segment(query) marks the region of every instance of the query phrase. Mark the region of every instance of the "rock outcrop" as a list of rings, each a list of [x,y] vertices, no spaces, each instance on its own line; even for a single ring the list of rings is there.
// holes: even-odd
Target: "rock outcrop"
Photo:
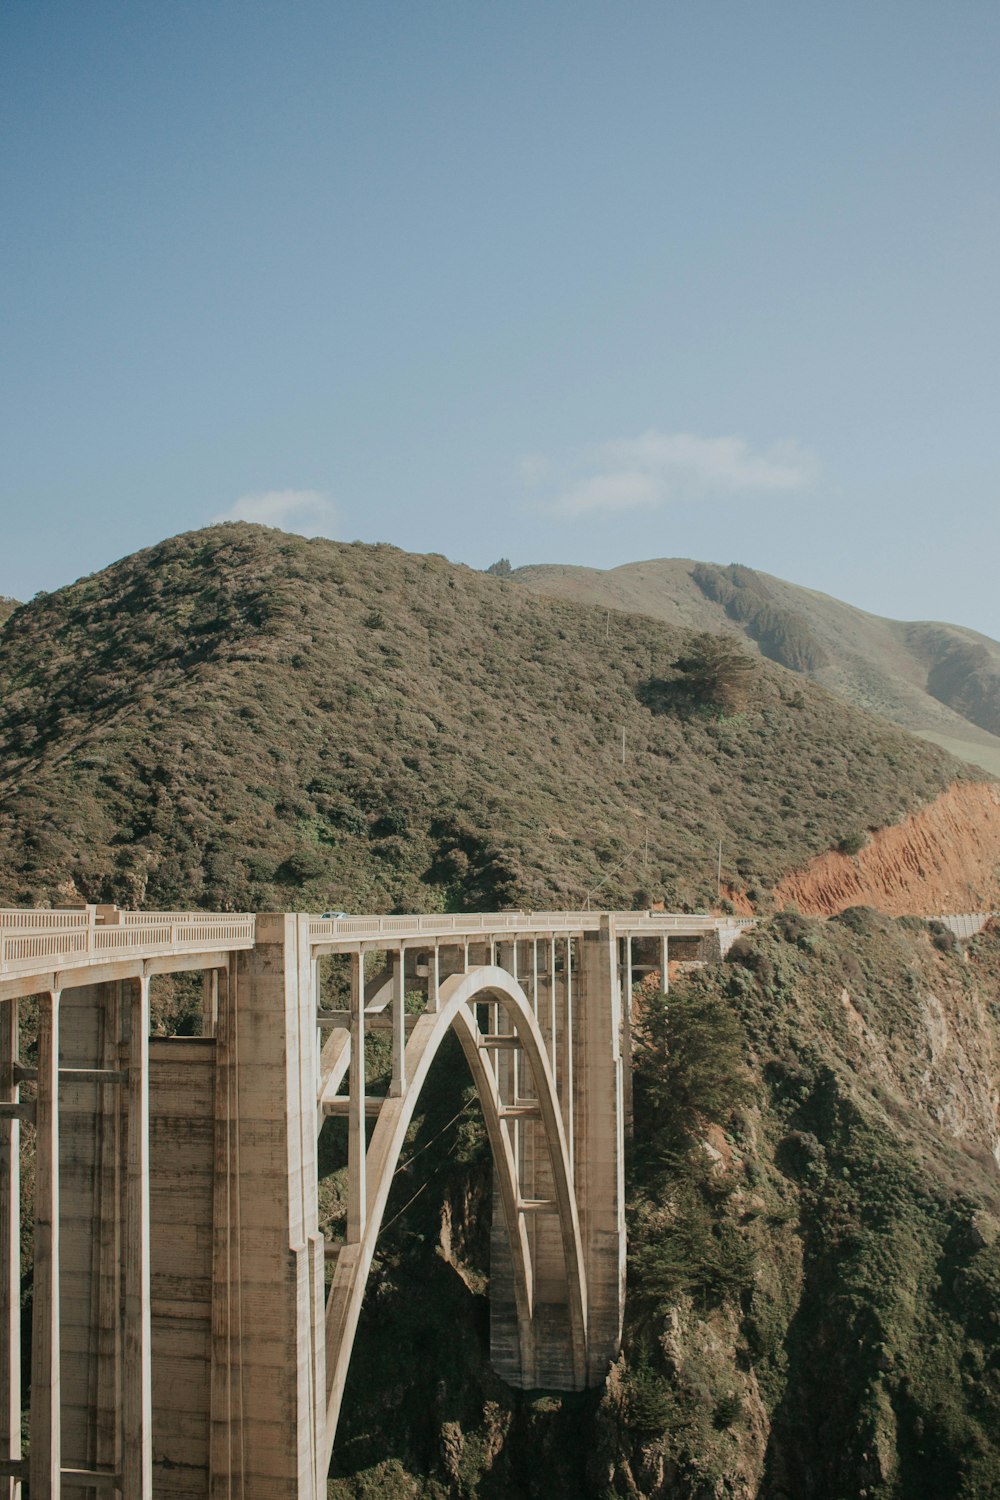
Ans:
[[[792,905],[807,915],[829,916],[855,905],[870,905],[890,915],[933,915],[992,910],[1000,906],[1000,783],[956,783],[927,806],[897,825],[878,830],[855,856],[831,851],[783,878],[774,889],[777,906]]]

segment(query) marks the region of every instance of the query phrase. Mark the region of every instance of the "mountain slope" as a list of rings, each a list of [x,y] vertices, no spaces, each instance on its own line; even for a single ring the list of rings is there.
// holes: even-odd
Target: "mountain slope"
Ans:
[[[685,630],[647,617],[568,603],[431,558],[232,525],[174,538],[16,611],[0,631],[0,900],[117,899],[130,904],[373,909],[575,904],[596,887],[595,905],[662,897],[674,906],[713,899],[718,838],[727,880],[765,906],[783,876],[883,828],[873,852],[910,835],[907,813],[954,846],[957,808],[996,823],[995,787],[978,783],[946,754],[763,659],[744,672]],[[629,1194],[630,1258],[625,1347],[602,1393],[512,1393],[487,1367],[490,1155],[458,1050],[443,1052],[421,1100],[407,1171],[398,1174],[361,1321],[330,1487],[330,1496],[479,1500],[657,1495],[662,1500],[834,1500],[866,1493],[870,1500],[977,1500],[1000,1492],[997,1293],[1000,1283],[997,1094],[1000,938],[988,929],[962,954],[945,931],[856,909],[824,924],[785,911],[738,943],[726,965],[711,965],[672,986],[669,1006],[641,994]],[[339,1203],[334,1120],[320,1138],[322,1205],[332,1223]]]
[[[535,592],[611,609],[645,613],[669,623],[695,629],[736,632],[761,653],[807,675],[856,706],[880,714],[907,729],[944,746],[962,759],[1000,774],[1000,643],[955,625],[886,620],[824,595],[739,565],[723,567],[680,559],[655,559],[605,571],[556,565],[536,565],[515,570],[513,579]]]
[[[818,687],[762,660],[753,671],[738,713],[714,707],[682,668],[692,637],[644,616],[621,616],[608,641],[604,611],[537,596],[523,586],[385,546],[346,545],[233,523],[174,538],[15,611],[0,635],[0,900],[113,899],[132,905],[366,909],[581,905],[591,892],[602,904],[699,906],[714,898],[718,841],[727,882],[760,900],[783,874],[866,830],[893,823],[942,792],[962,771],[943,752],[845,706]]]

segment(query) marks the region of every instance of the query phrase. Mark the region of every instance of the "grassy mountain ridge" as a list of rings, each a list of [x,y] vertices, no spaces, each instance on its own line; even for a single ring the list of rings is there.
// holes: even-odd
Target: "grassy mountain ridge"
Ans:
[[[727,714],[693,697],[679,666],[692,637],[643,616],[621,616],[608,641],[604,611],[536,596],[517,584],[389,547],[307,540],[251,525],[229,524],[173,538],[17,610],[0,632],[0,900],[31,901],[73,896],[150,906],[192,902],[205,907],[398,909],[578,905],[596,888],[609,906],[660,897],[676,907],[699,906],[713,897],[716,842],[723,840],[725,878],[760,895],[791,868],[864,829],[888,824],[928,801],[962,772],[949,757],[763,660],[753,670],[742,710]]]
[[[536,592],[609,608],[645,613],[671,623],[704,630],[736,632],[765,655],[809,676],[854,705],[876,713],[947,748],[969,762],[1000,774],[1000,643],[959,626],[926,622],[900,622],[876,616],[820,593],[736,564],[725,567],[682,559],[653,559],[603,571],[558,565],[533,565],[513,571],[512,578]]]

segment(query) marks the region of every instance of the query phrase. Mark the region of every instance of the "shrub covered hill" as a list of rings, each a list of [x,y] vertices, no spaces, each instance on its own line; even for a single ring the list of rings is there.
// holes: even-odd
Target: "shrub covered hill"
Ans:
[[[615,614],[531,594],[511,582],[389,547],[307,540],[251,525],[231,524],[179,536],[13,611],[0,633],[0,901],[33,902],[82,897],[131,905],[250,909],[489,909],[501,906],[579,906],[596,886],[603,904],[632,906],[656,898],[689,910],[714,897],[718,840],[726,881],[760,899],[788,869],[926,803],[963,771],[941,751],[845,706],[807,681],[760,660],[735,683],[692,634],[640,616]]]
[[[780,876],[923,807],[963,773],[942,751],[847,706],[785,669],[649,618],[538,597],[514,583],[384,547],[343,546],[234,524],[174,539],[14,612],[0,634],[0,900],[115,899],[132,904],[373,910],[575,905],[601,881],[600,903],[699,906],[714,897],[718,839],[732,893],[767,911]],[[610,1500],[613,1496],[684,1500],[1000,1500],[1000,1217],[997,1058],[1000,1041],[1000,934],[988,929],[961,951],[944,927],[855,907],[827,922],[780,910],[739,941],[728,958],[637,999],[635,1122],[628,1167],[629,1271],[624,1348],[601,1391],[511,1393],[487,1365],[490,1166],[483,1126],[457,1049],[443,1050],[422,1094],[407,1161],[395,1178],[354,1353],[328,1492],[337,1500]],[[321,1139],[321,1208],[328,1233],[343,1228],[343,1121],[328,1121]]]
[[[811,678],[854,705],[868,709],[948,749],[969,763],[1000,773],[1000,642],[959,626],[931,621],[898,621],[873,615],[836,599],[735,563],[725,567],[682,559],[653,559],[604,570],[549,564],[504,570],[516,583],[543,594],[612,609],[645,613],[671,624],[735,635],[746,647]]]

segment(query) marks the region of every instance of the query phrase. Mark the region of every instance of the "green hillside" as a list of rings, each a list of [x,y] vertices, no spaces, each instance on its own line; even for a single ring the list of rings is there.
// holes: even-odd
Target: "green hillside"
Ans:
[[[719,643],[696,610],[684,626],[538,595],[512,581],[382,546],[350,546],[233,524],[175,538],[15,611],[0,631],[0,902],[79,898],[158,906],[380,910],[579,905],[596,888],[595,904],[700,906],[714,898],[718,839],[727,880],[761,900],[784,871],[924,804],[965,771],[942,751],[845,704],[797,671]],[[963,956],[945,931],[856,910],[825,924],[784,912],[661,999],[642,996],[628,1193],[630,1258],[625,1347],[602,1392],[513,1394],[487,1367],[490,1155],[458,1049],[440,1054],[412,1128],[412,1166],[396,1180],[359,1331],[330,1483],[330,1500],[548,1500],[552,1496],[757,1500],[976,1500],[1000,1493],[1000,1258],[995,1091],[1000,946],[988,931]],[[788,654],[827,650],[755,598],[755,629]],[[335,1120],[321,1136],[321,1208],[331,1224],[343,1205]],[[169,987],[156,1023],[174,1023]]]
[[[963,759],[1000,775],[1000,643],[955,625],[887,620],[817,592],[734,563],[726,567],[680,559],[656,559],[605,570],[541,564],[518,569],[511,576],[520,584],[542,594],[616,610],[642,612],[671,624],[738,635],[750,649],[807,675],[853,705],[874,712],[949,749]]]
[[[784,871],[862,831],[889,823],[936,795],[960,770],[945,753],[845,706],[818,687],[766,661],[757,662],[734,702],[717,699],[689,660],[692,636],[646,617],[622,615],[608,632],[605,611],[537,596],[515,583],[386,546],[342,545],[234,523],[177,537],[17,610],[0,633],[0,900],[16,902],[86,897],[131,905],[379,910],[581,905],[595,889],[601,904],[627,906],[658,898],[691,909],[715,897],[715,854],[722,839],[724,878],[761,896]]]

